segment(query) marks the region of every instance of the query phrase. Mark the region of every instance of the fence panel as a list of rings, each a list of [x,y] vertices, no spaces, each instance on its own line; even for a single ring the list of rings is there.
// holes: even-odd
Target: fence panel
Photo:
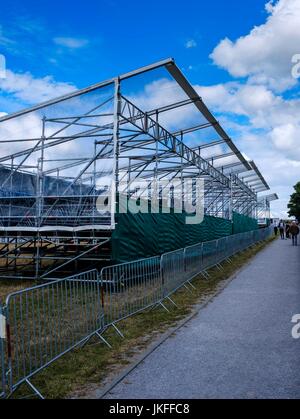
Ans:
[[[95,270],[87,274],[84,274],[21,291],[10,295],[7,300],[7,321],[9,334],[8,338],[9,346],[9,384],[12,391],[24,381],[50,364],[54,361],[74,348],[103,328],[103,313],[101,305],[100,285]]]
[[[104,268],[101,273],[102,301],[103,308],[105,315],[105,325],[108,326],[116,322],[126,318],[142,310],[152,306],[162,299],[162,284],[160,264],[161,257],[153,257],[155,258],[146,259],[134,262]]]
[[[239,237],[239,243],[238,248],[240,249],[237,251],[241,252],[245,250],[247,248],[248,244],[248,233],[244,233],[246,234],[240,234]]]
[[[197,245],[188,247],[185,251],[185,268],[188,279],[191,279],[198,274],[200,274],[203,270],[203,245],[202,243]]]
[[[97,270],[93,270],[79,274],[66,278],[65,279],[67,280],[76,282],[77,281],[82,282],[89,281],[98,283],[98,281],[100,286],[100,283]]]
[[[227,259],[229,255],[229,242],[228,237],[226,237],[218,240],[218,263],[220,263]]]
[[[185,251],[186,250],[182,249],[177,251],[168,253],[163,255],[161,259],[161,264],[163,283],[163,294],[165,298],[181,287],[185,284],[188,279],[185,267]]]
[[[246,232],[245,241],[245,249],[248,248],[254,244],[254,237],[252,232],[248,232],[247,234]]]
[[[243,236],[245,235],[241,234],[238,234],[235,238],[234,254],[241,252],[243,249],[244,251],[243,242]]]
[[[253,240],[256,242],[260,241],[261,239],[262,241],[262,237],[264,233],[264,229],[263,231],[261,230],[256,231],[254,232],[254,236]]]
[[[218,242],[216,241],[209,241],[211,242],[207,242],[203,243],[203,269],[206,270],[216,265],[217,263],[217,258]]]
[[[0,305],[0,398],[4,397],[5,395],[5,373],[6,375],[5,366],[5,357],[6,359],[5,352],[5,343],[6,325],[3,308],[2,307],[1,302]]]

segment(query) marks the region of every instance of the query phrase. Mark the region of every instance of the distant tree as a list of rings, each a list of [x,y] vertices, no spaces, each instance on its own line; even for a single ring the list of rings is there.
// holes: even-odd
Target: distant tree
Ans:
[[[294,186],[295,192],[295,193],[291,195],[291,199],[289,205],[288,204],[289,212],[289,216],[292,217],[296,217],[299,221],[300,219],[300,182]]]

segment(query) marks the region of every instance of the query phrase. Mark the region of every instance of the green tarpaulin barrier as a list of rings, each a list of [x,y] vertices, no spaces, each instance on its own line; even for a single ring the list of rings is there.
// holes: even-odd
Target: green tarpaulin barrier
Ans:
[[[198,225],[188,225],[186,222],[186,214],[119,214],[117,217],[117,226],[112,236],[112,258],[114,263],[121,263],[159,255],[200,243],[213,240],[234,234],[253,230],[258,228],[257,221],[247,217],[238,214],[234,214],[233,221],[207,216],[205,217],[204,222]]]
[[[258,228],[258,221],[255,219],[250,218],[246,216],[237,213],[233,213],[233,229],[232,234],[237,234],[255,230],[259,229]]]

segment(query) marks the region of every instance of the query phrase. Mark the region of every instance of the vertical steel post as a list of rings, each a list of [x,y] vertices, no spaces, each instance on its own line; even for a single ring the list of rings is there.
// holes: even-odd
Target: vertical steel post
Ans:
[[[41,154],[40,158],[38,162],[37,177],[37,195],[36,222],[36,226],[38,230],[37,233],[36,249],[35,272],[35,276],[37,281],[39,275],[40,259],[40,247],[41,243],[40,228],[42,224],[42,218],[44,202],[44,178],[43,173],[44,169],[45,139],[45,133],[46,117],[44,116],[42,120],[42,125],[41,148]]]
[[[229,212],[229,217],[230,221],[233,221],[233,177],[231,173],[230,178],[230,195]]]
[[[158,143],[159,133],[158,127],[159,121],[159,113],[156,109],[155,120],[156,124],[155,131],[155,137],[156,135],[155,144],[155,157],[154,178],[154,185],[152,185],[152,194],[151,211],[154,211],[158,212],[156,213],[160,213],[160,195],[159,193],[160,189],[158,172],[159,166],[158,156],[159,154],[159,141]],[[155,208],[155,210],[154,210],[153,203],[154,202],[156,203]]]
[[[4,313],[4,311],[0,301],[0,398],[4,397],[5,396],[6,384],[6,379],[5,360],[5,350],[6,328],[6,319]]]
[[[42,122],[42,126],[41,147],[41,155],[38,162],[37,179],[37,215],[36,226],[39,227],[41,226],[41,222],[43,209],[43,194],[44,190],[43,186],[44,182],[43,176],[44,164],[44,157],[45,149],[44,151],[45,143],[45,126],[46,120],[45,122],[46,117],[43,117]]]
[[[11,162],[11,166],[10,183],[10,188],[11,198],[14,196],[13,189],[13,175],[12,175],[14,171],[14,159],[12,156]],[[9,211],[9,226],[11,225],[12,207],[12,198],[11,200],[10,198]]]
[[[118,207],[119,180],[119,158],[120,154],[119,133],[120,124],[121,102],[121,90],[120,92],[121,85],[120,80],[118,77],[115,81],[114,106],[114,117],[113,140],[113,175],[111,193],[111,227],[115,230],[116,222],[116,217],[115,217]]]
[[[94,144],[94,157],[93,174],[93,178],[92,183],[93,183],[92,187],[93,195],[93,212],[92,210],[93,216],[93,224],[95,224],[96,208],[97,203],[96,188],[96,180],[97,162],[97,141],[95,141]],[[94,237],[95,235],[95,230],[93,233]]]
[[[160,271],[161,289],[161,299],[162,301],[165,297],[165,277],[164,260],[164,256],[163,254],[160,258]]]

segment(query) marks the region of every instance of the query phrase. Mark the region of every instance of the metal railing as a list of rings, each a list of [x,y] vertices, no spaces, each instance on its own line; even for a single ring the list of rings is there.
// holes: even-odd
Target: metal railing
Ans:
[[[204,270],[203,265],[203,243],[196,245],[188,247],[185,250],[185,269],[189,278],[192,278],[197,275]]]
[[[172,252],[162,255],[161,260],[162,289],[161,301],[162,300],[170,295],[183,286],[183,284],[187,282],[187,273],[185,267],[185,251],[186,250],[182,249],[177,251]]]
[[[123,336],[116,325],[120,321],[144,310],[160,304],[165,308],[163,302],[175,292],[201,273],[207,277],[207,270],[222,263],[226,260],[230,261],[230,257],[258,242],[263,241],[272,235],[272,228],[232,236],[192,246],[156,257],[104,268],[99,276],[96,270],[17,292],[8,296],[5,307],[0,305],[0,311],[2,322],[0,345],[0,375],[1,379],[0,395],[13,392],[23,383],[27,383],[37,395],[42,396],[29,380],[36,374],[73,349],[83,344],[96,335],[109,346],[101,334],[111,325]]]
[[[4,397],[5,395],[5,387],[6,389],[5,383],[6,379],[5,374],[5,357],[6,353],[5,348],[6,328],[6,324],[3,310],[1,302],[0,303],[0,398]]]
[[[161,272],[160,267],[161,257],[155,257],[134,262],[104,268],[101,273],[101,282],[103,294],[103,304],[105,316],[105,325],[109,326],[141,311],[151,307],[161,300],[162,291]]]
[[[20,291],[9,295],[6,302],[6,318],[9,344],[8,349],[8,364],[7,377],[9,390],[13,393],[24,381],[32,387],[29,380],[34,375],[51,364],[59,358],[84,342],[104,327],[103,311],[101,305],[101,289],[97,270],[91,272]]]

